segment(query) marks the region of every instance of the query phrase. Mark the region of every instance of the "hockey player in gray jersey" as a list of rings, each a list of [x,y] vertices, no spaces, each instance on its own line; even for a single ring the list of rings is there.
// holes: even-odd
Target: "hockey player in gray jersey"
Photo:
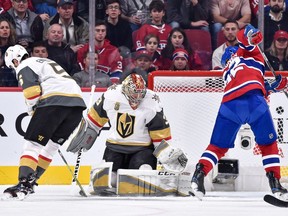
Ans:
[[[82,118],[82,113],[86,106],[82,97],[82,93],[80,88],[77,84],[68,74],[64,69],[55,62],[49,59],[34,57],[29,57],[25,48],[19,45],[15,45],[8,48],[5,54],[5,62],[7,67],[15,69],[18,81],[23,90],[25,101],[28,108],[28,114],[32,116],[24,137],[25,141],[23,151],[20,158],[19,176],[18,174],[19,183],[12,187],[7,188],[3,193],[9,198],[17,198],[22,199],[34,192],[33,187],[36,183],[37,178],[42,174],[49,165],[58,148],[65,142],[73,131],[78,125]],[[38,176],[36,173],[37,168]]]
[[[81,147],[85,150],[89,150],[92,146],[94,142],[90,142],[91,137],[96,137],[103,126],[109,121],[111,125],[110,134],[107,138],[106,143],[106,147],[103,158],[107,162],[113,162],[112,172],[116,173],[118,169],[138,169],[142,166],[148,167],[156,170],[157,158],[167,171],[176,172],[180,172],[185,168],[187,161],[186,155],[178,148],[173,147],[166,142],[171,140],[170,126],[164,114],[162,106],[158,95],[154,92],[146,88],[145,82],[142,76],[132,73],[119,85],[113,85],[99,98],[89,110],[86,121],[90,129],[88,133],[92,134],[94,130],[94,136],[89,136],[85,137],[85,132],[83,136],[77,137],[72,141],[67,150],[67,151],[76,153]]]

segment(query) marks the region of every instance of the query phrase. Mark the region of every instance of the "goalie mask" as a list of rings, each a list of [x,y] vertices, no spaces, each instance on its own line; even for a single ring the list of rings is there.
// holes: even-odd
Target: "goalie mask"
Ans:
[[[16,68],[18,65],[15,65],[14,62],[16,59],[18,62],[18,64],[19,64],[23,57],[26,55],[28,56],[28,53],[25,48],[20,45],[13,45],[15,46],[11,46],[6,50],[4,59],[5,61],[6,66],[9,68],[16,69]]]
[[[142,100],[145,96],[146,92],[146,84],[142,76],[134,73],[126,77],[124,81],[122,83],[122,93],[124,94],[128,101],[132,109],[136,110]]]

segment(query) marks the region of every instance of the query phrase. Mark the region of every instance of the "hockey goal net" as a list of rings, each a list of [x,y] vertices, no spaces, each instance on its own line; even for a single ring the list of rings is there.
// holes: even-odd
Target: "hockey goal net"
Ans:
[[[192,162],[196,164],[202,153],[210,142],[210,138],[220,103],[223,95],[224,83],[222,77],[222,72],[218,71],[155,71],[149,75],[148,83],[148,87],[159,94],[162,103],[164,108],[164,112],[167,118],[170,123],[174,145],[181,147],[187,152]],[[269,96],[268,101],[278,135],[279,146],[284,156],[288,157],[288,100],[284,93],[274,93]],[[238,158],[240,167],[254,167],[262,170],[262,161],[260,156],[255,147],[255,143],[253,139],[253,134],[250,129],[252,140],[250,146],[244,150],[241,146],[241,134],[247,125],[245,125],[239,132],[235,141],[235,148],[228,153],[228,157],[233,158]],[[281,170],[283,177],[288,180],[288,160],[282,159],[281,162],[282,165]],[[266,78],[270,81],[275,80],[271,73],[267,71]],[[282,76],[287,76],[288,72],[281,72]],[[230,136],[223,131],[222,136]],[[247,134],[247,130],[243,132]]]

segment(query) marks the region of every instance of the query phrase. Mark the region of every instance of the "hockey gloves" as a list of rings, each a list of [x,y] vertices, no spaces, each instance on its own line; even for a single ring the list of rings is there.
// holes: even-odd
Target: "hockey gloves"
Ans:
[[[257,29],[250,24],[249,24],[245,27],[244,34],[247,38],[248,43],[253,46],[257,45],[262,42],[263,37],[259,29]]]
[[[161,142],[156,148],[153,153],[153,154],[163,166],[163,168],[169,172],[175,173],[179,173],[183,171],[186,167],[188,159],[184,152],[179,148],[175,148],[171,146],[164,140],[161,141]]]
[[[265,88],[268,96],[271,92],[276,92],[284,90],[285,86],[286,88],[287,83],[287,79],[286,77],[282,77],[282,75],[277,75],[275,80],[271,83],[269,83],[266,79],[265,82]]]
[[[225,67],[227,62],[230,60],[232,55],[236,53],[239,47],[237,46],[230,46],[226,48],[222,56],[221,60],[221,64],[223,68]]]
[[[67,148],[67,152],[77,153],[80,149],[83,149],[84,151],[88,151],[93,145],[98,135],[98,133],[94,128],[90,126],[88,121],[84,118],[83,117],[78,127],[78,131],[76,128],[76,133],[72,132],[74,133],[70,136],[73,136],[73,138],[68,147]]]

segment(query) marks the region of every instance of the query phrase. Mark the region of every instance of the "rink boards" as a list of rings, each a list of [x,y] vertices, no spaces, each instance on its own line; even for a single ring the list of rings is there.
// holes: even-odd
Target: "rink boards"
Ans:
[[[173,145],[183,148],[187,153],[190,159],[191,163],[195,164],[206,147],[209,143],[211,133],[222,95],[221,93],[203,93],[199,92],[181,93],[165,92],[167,93],[158,93],[162,102],[166,116],[170,123],[173,139]],[[12,184],[16,182],[17,178],[19,157],[21,154],[23,142],[23,135],[29,122],[30,118],[26,113],[26,108],[22,91],[20,89],[13,91],[4,91],[0,92],[0,99],[2,105],[0,109],[0,143],[2,148],[0,152],[0,184]],[[287,145],[288,141],[288,132],[287,128],[288,120],[288,100],[282,93],[278,93],[271,96],[270,101],[270,105],[272,114],[276,127],[281,123],[284,129],[281,139],[280,146],[285,156],[288,155]],[[237,137],[234,149],[229,151],[228,158],[239,159],[240,169],[240,174],[246,175],[254,175],[256,169],[262,175],[261,156],[253,154],[253,147],[249,150],[244,150],[240,147],[238,137]],[[99,137],[91,150],[83,154],[81,161],[80,178],[81,183],[87,184],[89,180],[90,165],[100,163],[105,146],[105,141],[108,134],[109,126],[106,126]],[[71,176],[60,157],[56,155],[46,173],[39,183],[46,184],[69,184],[71,181]],[[76,162],[76,155],[66,152],[65,145],[60,149],[73,169]],[[89,97],[89,90],[82,93],[87,104]],[[94,95],[93,102],[103,93],[98,91]],[[288,160],[281,160],[283,166],[288,166]],[[246,171],[245,167],[252,167],[250,172]],[[279,114],[279,107],[282,107],[283,111]],[[224,131],[223,135],[226,135]]]

